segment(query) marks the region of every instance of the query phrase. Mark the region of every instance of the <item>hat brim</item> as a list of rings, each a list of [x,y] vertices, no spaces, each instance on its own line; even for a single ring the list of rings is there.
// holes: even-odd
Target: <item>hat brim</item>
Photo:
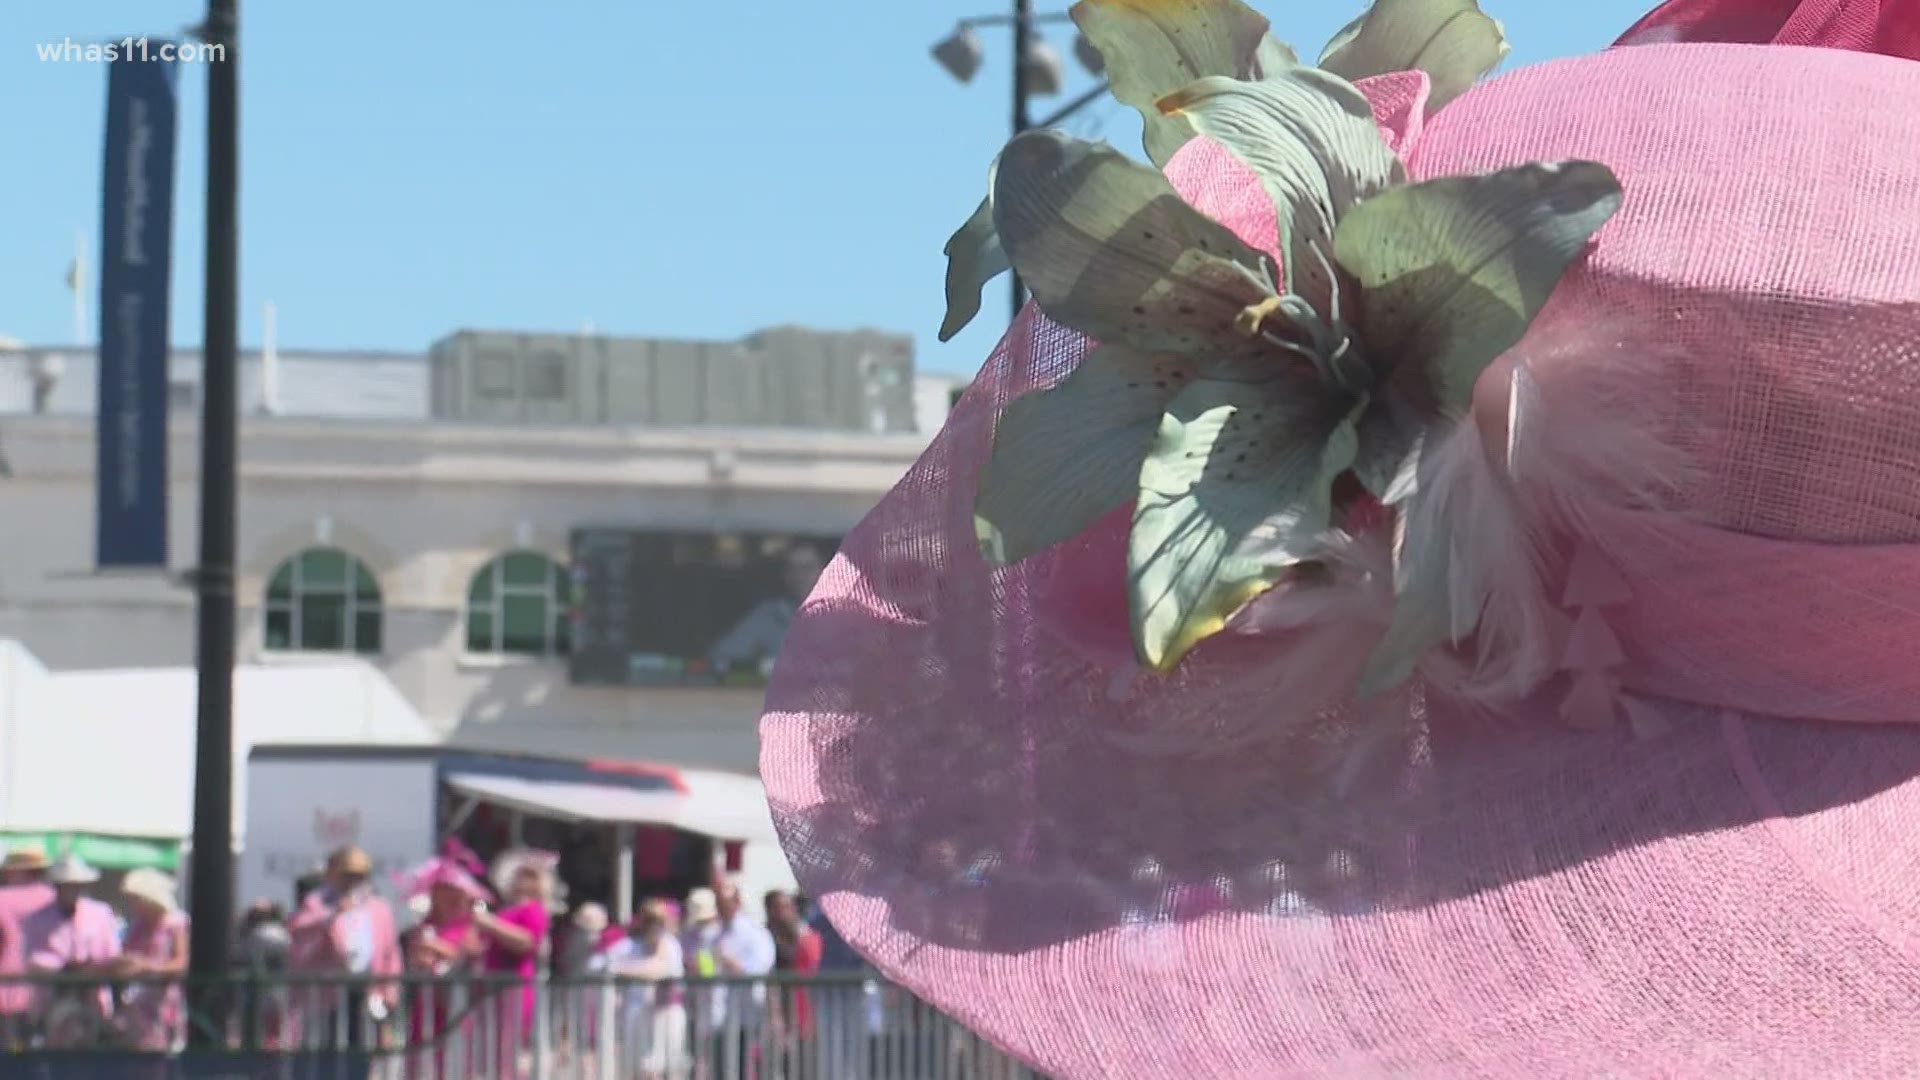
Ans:
[[[176,899],[169,893],[152,892],[143,890],[123,890],[123,895],[130,899],[139,900],[153,905],[160,908],[169,913],[177,912],[181,909]]]
[[[798,872],[844,936],[889,975],[1053,1076],[1414,1076],[1899,1075],[1919,1025],[1920,978],[1912,947],[1920,848],[1911,824],[1920,813],[1920,734],[1895,729],[1832,728],[1675,709],[1667,737],[1527,740],[1489,752],[1447,755],[1418,802],[1399,865],[1367,867],[1360,881],[1285,881],[1286,869],[1260,853],[1281,848],[1288,816],[1269,812],[1243,782],[1262,768],[1207,760],[1146,765],[1094,745],[1044,747],[969,760],[1030,775],[1021,814],[990,814],[969,799],[931,799],[923,810],[875,812],[896,786],[845,789],[808,766],[817,720],[778,712],[767,720],[767,772]],[[936,873],[907,832],[996,852],[984,874]],[[913,761],[900,736],[870,731],[841,748]],[[1150,884],[1117,870],[1115,856],[1157,851],[1164,873]],[[1178,792],[1158,822],[1124,805],[1154,790]],[[1217,889],[1213,912],[1178,918],[1179,892]],[[1355,835],[1382,823],[1348,818]],[[1089,771],[1108,795],[1088,795]]]
[[[1632,698],[1633,724],[1608,733],[1573,732],[1544,700],[1491,720],[1415,694],[1387,752],[1354,758],[1352,715],[1302,710],[1224,676],[1253,646],[1221,640],[1167,680],[1113,694],[1107,669],[1056,639],[1037,606],[1082,542],[991,572],[971,543],[973,478],[986,457],[996,411],[1078,360],[1079,337],[1029,316],[1010,333],[924,458],[845,543],[788,635],[763,718],[761,772],[795,873],[847,939],[892,978],[1053,1076],[1078,1077],[1904,1075],[1920,1032],[1920,835],[1920,729],[1823,723],[1645,694]],[[1827,141],[1880,167],[1912,163],[1920,121],[1876,112],[1869,142],[1850,127],[1862,97],[1894,102],[1920,92],[1920,68],[1810,51],[1653,47],[1556,65],[1557,75],[1514,78],[1476,113],[1464,97],[1435,120],[1439,132],[1521,125],[1579,95],[1612,112],[1515,140],[1528,157],[1594,157],[1619,167],[1634,207],[1633,159],[1698,171],[1695,211],[1670,203],[1665,218],[1708,212],[1751,164],[1730,117],[1763,115],[1778,165],[1795,175]],[[1767,272],[1805,274],[1804,297],[1882,300],[1850,266],[1784,262]],[[1765,638],[1734,606],[1764,585],[1723,595],[1721,647],[1732,654],[1806,633],[1804,624],[1773,623]],[[1650,221],[1617,245],[1657,266],[1659,240]],[[1917,360],[1910,354],[1883,394],[1911,401]],[[1873,654],[1884,684],[1912,676],[1888,648]],[[1903,601],[1920,600],[1920,572],[1880,584]],[[1202,203],[1212,177],[1175,179]],[[1910,705],[1857,719],[1920,720]],[[1329,764],[1358,760],[1356,775],[1332,775]],[[1764,699],[1750,680],[1726,694]],[[1830,493],[1808,484],[1802,509]],[[1775,286],[1758,275],[1748,297]]]

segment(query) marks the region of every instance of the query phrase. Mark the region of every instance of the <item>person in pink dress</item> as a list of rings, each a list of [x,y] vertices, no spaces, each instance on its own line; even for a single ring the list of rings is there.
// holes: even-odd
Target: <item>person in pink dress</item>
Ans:
[[[486,943],[482,969],[490,976],[514,975],[519,991],[502,993],[497,1007],[496,1069],[499,1075],[518,1075],[518,1055],[528,1042],[535,1022],[535,978],[549,938],[556,855],[531,849],[513,849],[496,858],[492,877],[503,898],[497,911],[476,910],[473,923]]]
[[[189,950],[189,921],[176,902],[174,878],[157,870],[141,868],[126,874],[120,890],[130,916],[121,956],[114,966],[114,973],[132,980],[123,992],[119,1023],[136,1050],[164,1053],[180,1045],[185,1035],[184,994],[177,980],[187,970]]]
[[[433,979],[412,985],[408,1046],[419,1049],[408,1057],[408,1077],[432,1076],[437,1080],[461,1075],[459,1062],[471,1058],[474,1048],[467,1039],[450,1072],[447,1030],[454,1010],[464,1004],[456,1000],[459,980],[477,969],[486,944],[475,928],[475,912],[491,897],[487,890],[452,854],[434,858],[402,878],[402,888],[410,900],[425,896],[428,905],[424,918],[407,934],[406,959],[408,975]]]

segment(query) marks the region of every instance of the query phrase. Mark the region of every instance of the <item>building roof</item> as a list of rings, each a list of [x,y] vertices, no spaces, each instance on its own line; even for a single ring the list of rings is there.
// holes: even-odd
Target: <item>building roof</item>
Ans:
[[[430,351],[276,348],[276,415],[289,417],[426,421],[433,416],[433,368]],[[96,350],[91,345],[31,344],[0,338],[0,415],[31,413],[33,406],[32,366],[43,359],[55,360],[59,372],[47,404],[52,415],[91,416],[98,393]],[[878,330],[825,331],[795,326],[777,326],[750,333],[730,342],[679,342],[662,339],[585,335],[608,342],[642,341],[661,346],[680,344],[738,345],[749,349],[791,347],[792,341],[818,339],[884,343],[890,353],[911,353],[912,337]],[[204,366],[198,348],[169,349],[168,382],[177,409],[195,404]],[[914,417],[921,432],[936,431],[945,416],[945,389],[953,380],[936,374],[915,376]],[[266,412],[261,350],[242,350],[239,357],[239,403],[244,415],[258,415]],[[464,335],[521,332],[461,330],[441,340],[450,342]],[[547,337],[574,338],[582,335],[543,335]]]

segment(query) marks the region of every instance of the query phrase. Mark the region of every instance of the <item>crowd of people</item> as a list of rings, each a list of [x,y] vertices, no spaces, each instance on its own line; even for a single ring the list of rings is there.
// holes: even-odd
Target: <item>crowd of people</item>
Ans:
[[[812,926],[804,899],[781,891],[764,896],[764,922],[748,914],[738,883],[722,875],[680,899],[647,898],[627,925],[615,925],[602,904],[564,905],[551,853],[522,848],[504,852],[489,866],[457,843],[393,882],[398,908],[381,896],[367,853],[351,846],[332,852],[319,872],[299,885],[291,910],[259,900],[241,917],[232,949],[236,967],[252,975],[240,1013],[249,1017],[247,1038],[270,1048],[334,1053],[357,1061],[378,1048],[405,1054],[411,1076],[430,1077],[492,1075],[522,1074],[536,1025],[536,982],[550,975],[549,993],[571,996],[549,1012],[560,1044],[579,1053],[618,1053],[623,1074],[641,1079],[694,1075],[705,1062],[727,1062],[730,1070],[773,1056],[811,1054],[817,1007],[804,987],[769,991],[768,976],[817,973],[837,945],[836,967],[860,965],[822,920]],[[99,898],[101,874],[71,854],[54,861],[31,845],[10,850],[0,868],[0,1038],[6,1051],[104,1045],[161,1053],[183,1045],[187,1021],[181,979],[187,968],[190,930],[171,876],[148,868],[127,873],[111,897]]]
[[[72,854],[53,862],[41,846],[23,845],[8,851],[0,866],[0,1052],[15,1053],[30,1047],[96,1041],[104,1027],[133,1049],[163,1051],[175,1047],[184,1034],[184,998],[177,979],[187,970],[189,924],[177,901],[173,878],[154,869],[136,869],[125,875],[118,886],[119,908],[89,895],[100,882],[101,873]]]

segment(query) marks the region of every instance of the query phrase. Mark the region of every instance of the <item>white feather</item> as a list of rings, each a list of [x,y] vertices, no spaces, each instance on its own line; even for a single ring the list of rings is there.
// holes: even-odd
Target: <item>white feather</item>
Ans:
[[[1431,655],[1421,669],[1438,684],[1454,694],[1486,702],[1511,702],[1528,696],[1554,672],[1549,598],[1543,581],[1540,554],[1517,493],[1494,459],[1476,426],[1467,421],[1427,449],[1421,465],[1418,489],[1399,506],[1406,536],[1422,538],[1421,548],[1435,556],[1410,569],[1420,575],[1443,574],[1447,626],[1456,644],[1472,639],[1471,661],[1441,650]],[[1440,584],[1429,580],[1412,586],[1417,594]]]
[[[1684,423],[1670,379],[1685,361],[1668,345],[1634,345],[1628,333],[1595,328],[1550,339],[1527,353],[1515,368],[1509,412],[1508,468],[1540,525],[1591,536],[1588,512],[1602,506],[1674,512],[1697,479],[1697,466],[1676,441]]]
[[[1663,386],[1676,358],[1661,347],[1629,347],[1630,335],[1592,326],[1541,334],[1513,366],[1504,447],[1489,448],[1472,421],[1464,421],[1434,447],[1421,464],[1418,489],[1400,508],[1410,535],[1446,537],[1448,622],[1456,643],[1473,627],[1471,646],[1463,655],[1437,651],[1422,668],[1440,687],[1482,705],[1508,704],[1533,694],[1555,671],[1558,645],[1554,633],[1557,598],[1549,592],[1546,573],[1572,536],[1592,536],[1592,512],[1602,507],[1669,510],[1693,481],[1690,461],[1671,436],[1680,427]]]

